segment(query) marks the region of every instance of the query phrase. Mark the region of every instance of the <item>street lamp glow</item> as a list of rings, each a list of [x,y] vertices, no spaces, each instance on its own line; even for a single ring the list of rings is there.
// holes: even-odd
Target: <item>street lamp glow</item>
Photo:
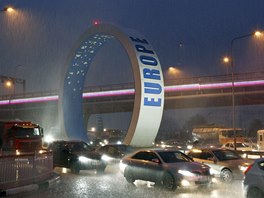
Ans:
[[[9,80],[5,82],[6,87],[11,87],[12,85],[12,81]]]
[[[223,62],[226,63],[230,63],[230,61],[231,61],[229,57],[227,57],[227,56],[223,58]]]
[[[261,31],[257,31],[253,34],[257,37],[263,36],[262,35],[263,33]]]
[[[13,12],[15,10],[11,7],[6,7],[5,6],[4,11],[10,12]]]
[[[171,66],[171,67],[168,68],[168,70],[169,74],[176,75],[178,74],[178,76],[181,72],[181,70],[177,68]]]

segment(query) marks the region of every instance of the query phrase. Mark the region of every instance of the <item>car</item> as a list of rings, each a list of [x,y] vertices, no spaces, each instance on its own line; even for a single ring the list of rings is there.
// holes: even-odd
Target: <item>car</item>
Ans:
[[[264,158],[258,158],[260,159],[256,159],[253,164],[250,165],[245,172],[245,174],[243,182],[243,188],[244,194],[246,198],[263,198],[264,196]]]
[[[174,149],[179,150],[183,152],[184,152],[190,149],[191,144],[186,143],[175,139],[170,139],[172,140],[161,141],[161,142],[156,144],[156,147],[163,148]]]
[[[53,163],[54,167],[65,167],[71,169],[71,172],[77,174],[82,170],[89,170],[94,169],[98,171],[96,172],[102,172],[105,170],[106,166],[106,162],[102,159],[102,155],[95,151],[94,150],[91,146],[86,143],[82,141],[77,140],[73,140],[71,141],[55,141],[50,144],[48,148],[48,149],[53,151]]]
[[[127,182],[132,183],[136,180],[143,180],[153,182],[158,186],[161,186],[169,190],[173,190],[180,186],[193,186],[202,185],[206,186],[210,184],[212,180],[212,175],[210,174],[210,170],[209,166],[196,162],[195,162],[189,157],[180,151],[176,150],[158,149],[142,149],[144,150],[139,150],[132,154],[126,156],[121,160],[120,164],[120,168]]]
[[[109,164],[114,164],[119,163],[122,158],[126,155],[132,153],[137,149],[129,145],[123,144],[108,144],[103,146],[102,146],[96,149],[96,151],[102,155],[102,159],[103,159]]]
[[[236,146],[236,150],[241,151],[250,151],[254,150],[254,147],[253,147],[246,143],[242,142],[236,142],[236,144],[233,143],[235,142],[229,142],[224,144],[223,143],[222,148],[226,148],[231,150],[235,150],[235,144]]]
[[[217,178],[219,178],[224,182],[230,182],[234,180],[234,179],[238,179],[242,180],[244,175],[244,172],[249,165],[254,161],[250,159],[245,159],[235,152],[235,151],[223,148],[204,148],[202,149],[192,149],[187,155],[197,162],[203,163],[211,167],[211,171],[213,175]]]

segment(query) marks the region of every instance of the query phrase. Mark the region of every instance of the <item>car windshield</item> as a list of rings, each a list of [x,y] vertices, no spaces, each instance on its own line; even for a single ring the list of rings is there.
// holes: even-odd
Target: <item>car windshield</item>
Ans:
[[[119,144],[118,149],[124,153],[127,153],[135,151],[134,150],[134,148],[130,146],[126,145],[120,145]]]
[[[16,128],[14,132],[15,137],[19,138],[23,138],[36,137],[40,136],[40,132],[39,128],[26,128],[18,127],[20,128]]]
[[[92,149],[92,147],[91,147],[87,144],[83,142],[71,142],[69,143],[66,144],[68,145],[64,145],[72,151],[78,152],[83,151],[88,151],[86,150],[91,151]]]
[[[169,151],[171,152],[166,151],[162,152],[163,151],[159,152],[159,154],[162,159],[165,163],[170,163],[185,162],[189,162],[194,161],[191,158],[182,153],[178,151]]]
[[[250,146],[244,143],[236,143],[236,147],[248,147]]]
[[[231,160],[240,159],[241,159],[241,156],[240,156],[236,153],[230,150],[216,150],[212,151],[219,161]]]

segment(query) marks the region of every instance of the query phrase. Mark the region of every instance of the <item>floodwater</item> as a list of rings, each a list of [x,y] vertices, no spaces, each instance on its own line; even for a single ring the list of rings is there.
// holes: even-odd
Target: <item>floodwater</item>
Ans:
[[[112,198],[136,198],[134,197],[143,198],[171,198],[175,197],[180,198],[226,198],[243,197],[241,181],[235,181],[230,184],[215,184],[209,187],[203,188],[193,188],[189,189],[185,188],[179,188],[174,191],[170,191],[163,189],[154,187],[153,183],[142,181],[136,181],[134,185],[128,184],[117,166],[108,166],[106,169],[104,174],[97,174],[93,171],[81,171],[79,175],[75,175],[65,171],[65,169],[60,168],[56,168],[55,172],[61,174],[61,181],[47,189],[40,190],[36,192],[31,192],[26,194],[11,196],[13,197],[46,198],[57,198],[90,197],[99,198],[103,197]]]

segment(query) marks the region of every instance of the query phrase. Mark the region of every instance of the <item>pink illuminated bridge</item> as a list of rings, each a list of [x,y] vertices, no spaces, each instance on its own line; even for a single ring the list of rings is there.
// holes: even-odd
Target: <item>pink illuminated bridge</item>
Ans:
[[[210,90],[223,89],[232,88],[232,82],[220,82],[218,83],[202,83],[204,84],[196,83],[191,84],[173,85],[166,85],[165,88],[165,93],[174,92],[195,91]],[[58,95],[54,95],[52,96],[48,96],[34,97],[28,98],[12,99],[0,100],[0,106],[7,105],[17,104],[32,103],[40,102],[57,101],[59,97]],[[136,92],[135,91],[132,87],[132,89],[113,90],[107,91],[101,91],[95,92],[83,93],[83,98],[88,98],[109,97],[132,95]],[[234,82],[234,86],[235,88],[242,87],[250,87],[263,86],[264,84],[264,80],[248,80],[244,81]]]

